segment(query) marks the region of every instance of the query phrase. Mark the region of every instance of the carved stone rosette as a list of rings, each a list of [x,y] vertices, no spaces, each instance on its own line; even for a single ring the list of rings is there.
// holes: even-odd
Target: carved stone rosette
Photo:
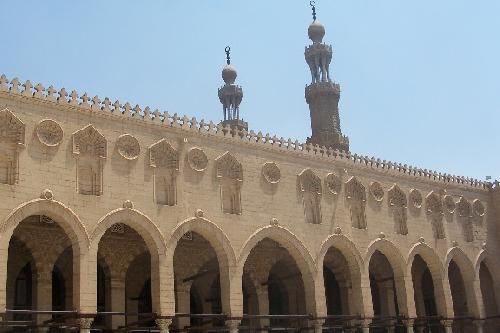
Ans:
[[[473,202],[472,207],[473,205],[473,211],[475,215],[481,217],[485,215],[485,211],[486,211],[484,204],[478,199],[475,199]]]
[[[193,147],[188,151],[187,155],[188,163],[191,169],[192,169],[199,172],[205,171],[208,165],[208,160],[207,156],[203,150],[199,148],[195,147]]]
[[[383,188],[379,182],[371,182],[369,190],[370,190],[370,193],[375,201],[380,202],[382,201],[384,196],[384,192]]]
[[[342,185],[342,183],[340,177],[334,173],[328,173],[326,176],[325,181],[325,185],[329,192],[336,195],[340,193]]]
[[[262,168],[262,174],[264,178],[268,183],[275,184],[279,182],[281,178],[281,173],[279,168],[277,164],[273,162],[265,162]]]
[[[456,204],[452,196],[448,195],[445,195],[443,199],[443,204],[446,212],[450,214],[452,214],[454,213],[456,208]]]
[[[129,134],[124,134],[119,137],[118,138],[116,143],[118,152],[122,157],[128,160],[132,160],[137,159],[140,153],[140,145],[137,139],[133,136]]]
[[[415,189],[411,189],[409,193],[409,200],[412,206],[418,209],[419,209],[422,207],[423,199],[422,195],[419,190]]]
[[[44,119],[36,126],[35,131],[37,137],[40,142],[45,145],[49,147],[53,147],[57,146],[62,142],[63,136],[63,130],[59,124],[55,121],[50,119]]]

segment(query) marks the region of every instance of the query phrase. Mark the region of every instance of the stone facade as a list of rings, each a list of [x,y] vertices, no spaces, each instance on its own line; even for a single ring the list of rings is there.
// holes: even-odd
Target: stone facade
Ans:
[[[500,184],[444,174],[378,159],[351,154],[338,125],[335,144],[319,146],[247,131],[245,127],[210,123],[121,103],[54,89],[0,77],[0,312],[6,322],[22,318],[21,309],[70,311],[82,333],[93,327],[113,329],[139,321],[155,325],[164,333],[174,326],[178,328],[200,325],[226,326],[235,333],[240,325],[265,328],[279,323],[279,319],[259,315],[292,315],[289,320],[304,321],[318,332],[338,315],[349,316],[349,323],[365,332],[383,318],[405,326],[408,332],[420,330],[418,322],[434,315],[446,331],[497,332],[494,319],[484,319],[498,315],[500,276],[499,252]],[[54,321],[53,315],[44,313],[33,316],[38,324]],[[207,323],[191,314],[224,314]],[[321,74],[313,74],[313,84],[322,84]],[[324,80],[331,81],[326,67]]]

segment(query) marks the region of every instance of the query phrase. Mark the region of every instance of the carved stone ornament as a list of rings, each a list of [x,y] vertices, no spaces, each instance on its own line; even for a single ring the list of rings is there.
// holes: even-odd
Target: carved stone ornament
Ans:
[[[101,158],[106,158],[107,154],[107,142],[105,138],[93,125],[90,124],[74,133],[73,134],[73,153],[76,155],[86,155],[95,156]]]
[[[381,239],[385,239],[386,236],[384,232],[380,232],[379,237]]]
[[[128,200],[124,201],[124,202],[122,206],[125,209],[133,209],[134,206],[132,201],[131,200]]]
[[[201,209],[196,209],[195,214],[196,217],[200,218],[204,216],[204,211]]]
[[[371,182],[370,187],[370,193],[374,199],[375,201],[380,202],[382,201],[384,196],[384,192],[383,188],[379,182]]]
[[[443,204],[439,196],[436,192],[432,191],[427,195],[426,200],[426,209],[428,213],[439,214],[443,215]]]
[[[90,330],[91,327],[94,320],[94,318],[92,317],[81,317],[83,318],[78,318],[78,322],[80,329],[86,330]]]
[[[40,142],[45,145],[50,147],[54,147],[59,145],[62,141],[63,137],[63,130],[59,124],[55,121],[50,119],[44,119],[36,126],[35,131],[37,137]]]
[[[172,319],[168,319],[158,318],[159,319],[155,319],[155,323],[158,328],[160,329],[160,332],[164,332],[167,331],[169,327],[172,323]]]
[[[483,203],[478,199],[475,199],[473,202],[473,211],[475,215],[481,217],[485,215],[485,207]]]
[[[208,159],[205,153],[202,149],[196,147],[192,147],[188,152],[187,155],[188,163],[191,168],[192,169],[199,172],[205,171],[208,165]]]
[[[0,141],[12,143],[23,146],[25,142],[25,124],[10,111],[10,110],[6,108],[0,111]]]
[[[140,153],[140,145],[137,139],[133,136],[129,134],[124,134],[119,136],[116,143],[118,152],[122,157],[128,160],[132,160],[137,159]]]
[[[241,164],[230,152],[226,152],[220,156],[216,158],[215,163],[216,161],[217,178],[223,178],[232,179],[240,181],[243,181],[243,169]]]
[[[310,169],[308,168],[302,171],[298,176],[300,186],[300,190],[303,192],[308,192],[315,193],[321,195],[322,191],[321,179]]]
[[[277,218],[271,218],[270,223],[270,225],[274,226],[278,226],[279,222]]]
[[[150,155],[150,166],[157,168],[164,168],[178,170],[179,166],[178,156],[178,152],[168,143],[166,139],[162,139],[149,147]]]
[[[340,193],[342,185],[342,183],[340,177],[334,173],[328,173],[326,176],[325,181],[325,185],[326,187],[331,193],[336,195]]]
[[[262,174],[265,180],[271,184],[275,184],[279,182],[281,178],[281,173],[279,168],[277,164],[273,162],[265,162],[262,168]]]
[[[445,195],[443,201],[444,207],[446,212],[450,213],[448,214],[453,214],[456,208],[456,204],[452,196],[448,195]]]
[[[472,208],[470,202],[462,196],[459,200],[457,204],[457,211],[459,216],[462,217],[471,217],[472,213]]]
[[[422,195],[419,190],[415,189],[411,189],[409,193],[409,200],[412,206],[418,209],[419,209],[422,207],[423,199]]]
[[[336,227],[334,231],[334,234],[339,235],[343,234],[342,233],[342,231],[341,227]]]
[[[52,200],[53,198],[53,193],[52,191],[48,189],[44,189],[41,193],[40,198],[46,200]]]
[[[406,195],[400,188],[397,184],[394,184],[388,191],[388,195],[389,205],[391,206],[407,208],[407,200]]]

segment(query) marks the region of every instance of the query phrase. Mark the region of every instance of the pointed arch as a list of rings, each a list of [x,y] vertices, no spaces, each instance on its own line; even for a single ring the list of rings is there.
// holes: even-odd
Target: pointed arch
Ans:
[[[449,249],[446,255],[445,264],[445,268],[446,276],[449,278],[448,274],[450,266],[451,261],[455,262],[459,269],[465,286],[465,291],[468,308],[469,313],[474,315],[478,317],[480,316],[480,310],[477,303],[475,294],[474,285],[475,275],[474,266],[472,262],[463,251],[463,250],[458,247],[454,247]]]
[[[341,234],[334,234],[329,236],[323,241],[319,252],[316,258],[316,268],[317,272],[316,279],[322,281],[324,278],[323,272],[325,263],[325,257],[329,250],[333,248],[339,251],[344,257],[347,263],[353,295],[353,302],[354,308],[351,312],[363,313],[363,302],[361,290],[361,277],[364,265],[362,257],[355,245],[349,238]],[[322,296],[321,300],[325,299],[325,303],[321,305],[326,308],[326,298]],[[325,308],[325,313],[327,312]]]
[[[6,262],[8,257],[9,242],[17,226],[26,218],[33,215],[43,215],[47,216],[58,223],[71,241],[74,259],[73,262],[73,267],[75,278],[73,282],[74,304],[76,308],[79,308],[80,303],[79,295],[81,291],[78,276],[81,263],[80,258],[87,253],[89,246],[89,239],[87,231],[85,227],[77,215],[68,207],[59,201],[42,199],[34,199],[34,200],[24,203],[13,210],[5,219],[0,226],[0,256],[1,260],[5,262],[5,265],[0,265],[0,311],[5,310],[7,275],[7,266]]]
[[[236,263],[236,256],[228,237],[218,225],[208,219],[201,217],[193,217],[180,222],[169,236],[167,244],[168,244],[166,257],[168,261],[168,270],[171,272],[166,286],[168,295],[171,299],[175,299],[174,288],[174,273],[173,260],[175,251],[178,243],[182,236],[189,231],[197,233],[209,242],[216,254],[219,267],[221,291],[221,297],[223,312],[229,315],[232,310],[230,305],[231,289],[231,279]],[[175,304],[173,304],[172,311],[175,311]]]
[[[100,219],[93,231],[90,238],[91,245],[90,248],[97,251],[97,248],[100,240],[105,233],[113,224],[122,223],[134,229],[144,240],[152,256],[155,254],[163,255],[166,251],[166,246],[164,238],[158,227],[144,214],[138,210],[125,208],[120,208],[110,212]]]
[[[276,242],[285,248],[292,257],[301,273],[305,291],[306,304],[306,308],[309,313],[316,313],[318,309],[316,308],[315,295],[317,288],[315,281],[316,270],[314,261],[309,250],[305,247],[303,242],[294,234],[284,227],[274,225],[263,227],[258,230],[247,239],[240,251],[237,260],[236,272],[234,278],[235,279],[241,280],[245,263],[253,248],[255,248],[259,242],[267,238]],[[241,294],[236,301],[243,303]]]
[[[379,239],[372,241],[369,245],[364,257],[364,266],[365,272],[368,272],[369,263],[371,258],[375,251],[379,251],[381,253],[386,256],[394,271],[395,278],[407,276],[405,266],[406,261],[398,248],[390,241],[386,239]]]
[[[448,281],[447,282],[443,263],[435,251],[425,243],[417,243],[411,248],[407,257],[407,274],[412,277],[412,268],[416,255],[420,256],[427,266],[430,272],[433,281],[436,304],[438,313],[445,316],[453,316],[453,307],[450,301],[451,298]]]

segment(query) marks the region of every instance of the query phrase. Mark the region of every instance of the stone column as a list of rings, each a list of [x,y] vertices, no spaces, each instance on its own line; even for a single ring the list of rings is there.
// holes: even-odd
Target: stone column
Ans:
[[[43,264],[38,267],[39,271],[36,275],[36,297],[35,310],[52,311],[52,270],[50,269],[52,266],[48,264]],[[36,317],[36,321],[37,325],[43,325],[45,321],[52,319],[52,315],[48,314],[38,314]],[[48,332],[48,327],[38,328],[38,332]]]
[[[179,280],[176,291],[177,308],[177,312],[182,313],[190,313],[190,293],[191,283],[187,284],[182,284]],[[180,317],[177,318],[179,329],[183,329],[186,326],[190,325],[190,317]]]
[[[484,320],[475,320],[474,319],[473,324],[476,328],[476,333],[483,333]]]
[[[111,309],[114,312],[125,312],[126,310],[125,281],[124,277],[120,276],[112,276],[110,280]],[[118,329],[119,326],[125,326],[125,316],[115,315],[111,317],[111,326],[113,330]]]
[[[159,329],[160,333],[169,333],[169,327],[172,323],[172,319],[166,318],[159,318],[154,320],[156,325]]]
[[[227,320],[225,321],[227,328],[228,326],[229,333],[238,333],[238,329],[240,322],[240,320]]]
[[[91,326],[94,319],[93,317],[84,317],[82,318],[78,318],[79,333],[90,333]]]
[[[441,320],[441,323],[444,328],[445,332],[446,333],[453,333],[452,327],[453,325],[453,320]]]
[[[370,329],[370,327],[371,319],[362,319],[360,322],[362,330],[363,333],[369,333]]]
[[[323,331],[323,325],[325,321],[324,319],[316,319],[311,321],[311,325],[313,326],[314,332],[315,333],[322,333]]]
[[[414,330],[414,326],[415,320],[413,319],[407,319],[403,321],[406,326],[407,330],[407,333],[415,333]]]
[[[268,290],[267,285],[262,286],[261,284],[258,284],[256,288],[256,292],[259,311],[260,316],[261,315],[268,315],[269,313],[269,307]],[[258,321],[260,321],[260,327],[263,328],[268,327],[270,324],[270,320],[267,318],[262,318]]]

